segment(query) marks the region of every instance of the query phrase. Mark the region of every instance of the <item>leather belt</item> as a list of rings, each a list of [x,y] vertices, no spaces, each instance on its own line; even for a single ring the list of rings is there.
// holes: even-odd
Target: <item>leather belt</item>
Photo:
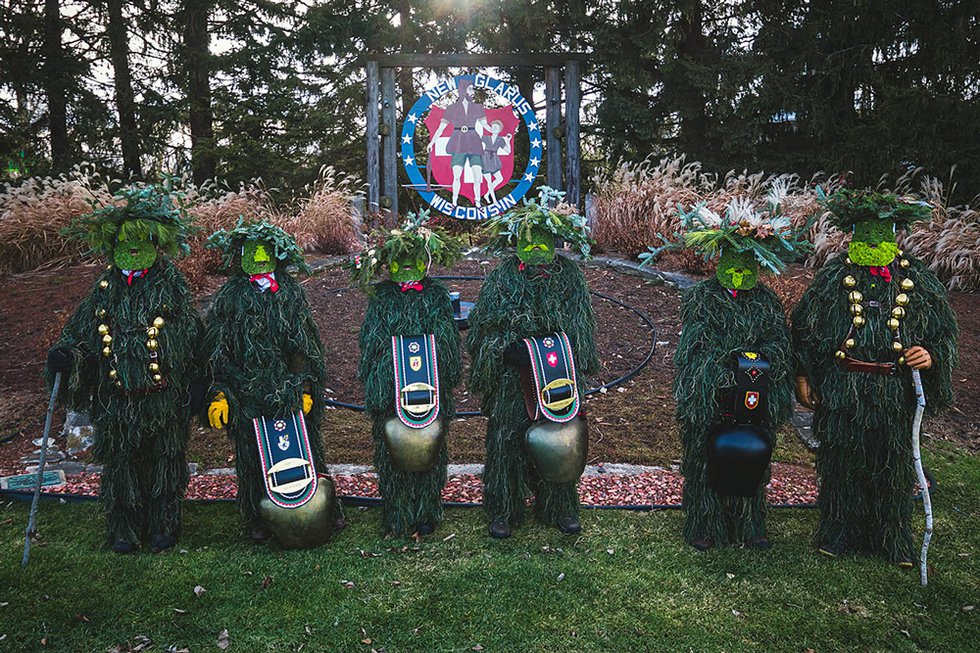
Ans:
[[[455,129],[463,133],[467,133],[471,128],[468,126],[462,126],[460,127],[456,127]]]
[[[895,376],[898,366],[894,363],[881,363],[861,361],[850,357],[845,357],[839,361],[841,365],[846,371],[885,376]]]

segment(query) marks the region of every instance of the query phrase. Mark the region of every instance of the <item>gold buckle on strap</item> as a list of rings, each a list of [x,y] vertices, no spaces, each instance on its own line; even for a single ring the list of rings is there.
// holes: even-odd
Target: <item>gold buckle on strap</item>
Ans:
[[[277,463],[267,471],[267,476],[270,490],[282,494],[293,494],[304,489],[313,482],[313,476],[309,473],[312,469],[312,464],[308,461],[301,458],[288,458]],[[307,478],[278,485],[275,484],[274,475],[294,468],[304,467],[308,468],[308,474]]]
[[[566,378],[560,378],[552,381],[543,388],[540,393],[540,397],[542,406],[554,412],[558,412],[572,404],[576,398],[576,392],[574,388],[574,382],[570,379]],[[573,386],[572,395],[568,398],[555,401],[549,402],[546,394],[561,387]]]
[[[400,402],[403,409],[408,412],[417,416],[426,414],[435,408],[435,396],[436,388],[432,385],[421,382],[416,382],[403,387],[400,393]],[[418,404],[412,404],[408,403],[408,394],[412,392],[418,392],[423,391],[429,392],[430,400],[428,403]]]

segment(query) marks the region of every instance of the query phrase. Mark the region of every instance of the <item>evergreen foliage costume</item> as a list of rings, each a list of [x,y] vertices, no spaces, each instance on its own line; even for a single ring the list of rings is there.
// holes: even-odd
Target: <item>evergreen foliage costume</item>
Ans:
[[[375,445],[374,460],[384,507],[383,532],[395,536],[431,534],[442,519],[441,492],[447,481],[447,438],[449,425],[455,415],[453,390],[462,378],[460,340],[449,292],[443,283],[427,276],[431,262],[447,267],[459,258],[460,244],[457,238],[448,237],[442,230],[426,225],[427,215],[423,212],[398,228],[372,232],[369,246],[351,265],[352,282],[369,292],[369,302],[360,334],[359,377],[365,388],[365,405],[372,422],[372,437]],[[418,385],[412,396],[425,396],[423,408],[409,404],[408,379],[401,371],[396,382],[396,360],[406,363],[400,371],[422,366],[424,352],[412,341],[401,351],[398,338],[428,337],[436,352],[430,368],[419,367],[418,373],[434,372],[427,390]],[[386,272],[390,279],[371,283]]]
[[[115,195],[119,205],[107,205],[76,221],[70,233],[87,240],[92,250],[112,260],[68,322],[48,358],[47,375],[50,384],[56,371],[68,375],[61,398],[72,408],[87,411],[96,430],[94,458],[103,465],[99,497],[107,517],[107,541],[117,553],[130,553],[146,538],[156,552],[173,546],[181,528],[181,498],[189,480],[185,456],[193,395],[201,395],[196,349],[201,327],[185,280],[168,258],[185,251],[189,223],[168,194],[155,187],[129,188]]]
[[[572,534],[580,530],[576,481],[555,483],[543,479],[530,462],[524,441],[532,421],[525,404],[521,369],[529,364],[529,354],[522,340],[560,332],[567,334],[576,368],[578,397],[583,397],[587,387],[584,377],[598,373],[599,363],[593,338],[595,322],[585,277],[578,264],[555,253],[555,240],[562,239],[589,255],[589,243],[585,221],[567,204],[548,209],[548,204],[561,196],[545,187],[537,202],[531,200],[504,216],[488,221],[489,249],[499,251],[516,245],[516,255],[507,256],[487,275],[469,319],[467,346],[472,360],[469,383],[472,392],[481,396],[481,409],[488,418],[485,467],[483,477],[485,509],[491,522],[490,531],[494,537],[505,537],[523,521],[527,496],[534,494],[536,515],[542,522]]]
[[[927,204],[894,195],[846,189],[824,200],[839,227],[854,232],[847,252],[830,261],[817,275],[792,314],[793,332],[798,365],[797,394],[801,403],[815,409],[814,432],[820,444],[817,454],[820,518],[815,540],[821,552],[834,557],[848,550],[871,552],[904,566],[912,566],[914,552],[911,523],[914,478],[911,429],[916,404],[909,366],[920,370],[930,415],[948,408],[952,402],[951,373],[957,362],[957,325],[941,282],[918,260],[899,251],[894,231],[931,215]]]
[[[330,534],[331,527],[344,527],[340,504],[334,499],[332,482],[328,477],[320,428],[324,411],[323,395],[325,380],[323,345],[303,287],[286,269],[292,264],[308,274],[309,270],[293,238],[279,228],[265,222],[243,224],[241,220],[233,231],[220,230],[209,238],[207,246],[222,251],[225,268],[233,274],[216,295],[208,315],[205,342],[206,368],[212,383],[212,400],[207,414],[214,428],[227,426],[235,448],[239,509],[254,541],[263,541],[271,531],[283,546],[306,547],[322,543]],[[254,420],[273,417],[284,419],[301,409],[305,415],[313,464],[320,486],[308,505],[290,510],[276,510],[269,501]]]
[[[709,256],[720,255],[715,278],[698,283],[684,293],[681,304],[682,330],[674,358],[677,371],[673,388],[683,450],[682,472],[684,477],[683,504],[685,511],[684,540],[702,551],[714,545],[745,544],[758,548],[770,548],[765,523],[767,508],[765,490],[770,474],[768,453],[775,444],[775,430],[791,414],[794,365],[790,347],[790,331],[778,296],[758,281],[761,266],[776,274],[785,267],[783,261],[799,249],[787,219],[778,214],[782,186],[776,186],[770,194],[767,207],[760,212],[748,201],[736,199],[728,206],[722,218],[701,205],[682,215],[685,243]],[[722,437],[737,437],[742,454],[755,436],[768,451],[749,455],[752,464],[737,465],[730,459],[722,463],[720,450]],[[747,384],[738,383],[737,363],[762,360],[767,365],[768,389],[762,390],[751,378]],[[739,477],[738,483],[749,487],[737,495],[720,487],[722,475]],[[739,402],[759,428],[746,432],[738,423]],[[753,465],[761,474],[746,481]],[[762,408],[761,415],[752,415],[754,408]]]

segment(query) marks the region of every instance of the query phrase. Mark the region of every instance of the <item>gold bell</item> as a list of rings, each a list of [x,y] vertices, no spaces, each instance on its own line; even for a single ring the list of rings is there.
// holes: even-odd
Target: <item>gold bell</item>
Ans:
[[[109,327],[105,324],[99,324],[98,327],[98,333],[101,335],[105,335],[109,333]]]
[[[103,335],[102,340],[102,342],[106,345],[107,345],[111,344],[112,340],[112,336],[107,333],[107,334]]]
[[[108,372],[108,377],[113,380],[115,380],[116,379],[118,375],[117,370],[113,369]]]
[[[847,356],[845,352],[840,350],[839,350],[835,352],[835,356],[838,360],[842,360],[846,358]]]
[[[891,313],[892,317],[898,319],[902,319],[905,315],[905,310],[901,306],[897,306],[892,309]]]
[[[863,295],[860,291],[854,290],[849,293],[848,298],[851,303],[856,304],[860,303],[863,299]]]
[[[908,295],[904,293],[900,293],[895,297],[895,301],[896,305],[901,306],[905,306],[909,303],[909,299]]]
[[[106,309],[102,308],[97,311],[97,316],[100,317],[100,318],[105,316],[107,312],[106,313]]]
[[[147,328],[147,336],[150,338],[156,338],[159,332],[159,330],[155,327],[150,326],[152,327]]]
[[[158,344],[157,340],[153,339],[149,339],[146,343],[146,346],[149,350],[154,351],[158,348]]]
[[[842,283],[844,287],[849,289],[855,287],[857,283],[855,277],[848,275],[843,278]]]
[[[914,288],[914,284],[911,280],[906,278],[901,281],[900,286],[901,290],[906,291],[910,291]]]
[[[158,329],[164,328],[163,327],[165,323],[164,319],[160,316],[157,316],[153,321],[153,327],[156,327]]]
[[[152,361],[149,365],[149,370],[154,373],[159,371],[160,367],[158,363]]]
[[[891,330],[894,331],[898,329],[900,325],[899,319],[894,318],[889,318],[886,323],[887,327]]]
[[[159,374],[155,374],[151,376],[154,383],[160,383],[162,380],[162,376]]]
[[[845,264],[848,265],[852,265],[853,263],[849,256],[845,258]]]
[[[897,363],[900,365],[904,365],[906,361],[904,356],[899,356],[897,360]]]
[[[856,316],[861,315],[863,311],[863,305],[856,303],[850,306],[850,310],[852,314]]]
[[[856,342],[854,338],[849,338],[844,341],[844,345],[845,349],[852,349],[856,346]]]
[[[113,266],[111,263],[106,265],[106,270],[110,270],[114,267]]]
[[[900,341],[893,341],[891,345],[892,350],[896,352],[901,352],[905,349],[903,345]]]
[[[109,347],[105,347],[102,351],[103,356],[108,358],[111,354],[111,348]]]
[[[901,257],[904,253],[905,252],[901,249],[898,249],[897,251],[897,255]]]
[[[108,287],[109,283],[107,280],[104,280],[100,281],[99,286],[101,289],[105,289]]]
[[[860,327],[864,326],[866,321],[864,317],[860,315],[853,316],[852,324],[856,327]]]
[[[899,264],[901,268],[906,269],[910,266],[910,261],[907,259],[904,258],[900,259]]]

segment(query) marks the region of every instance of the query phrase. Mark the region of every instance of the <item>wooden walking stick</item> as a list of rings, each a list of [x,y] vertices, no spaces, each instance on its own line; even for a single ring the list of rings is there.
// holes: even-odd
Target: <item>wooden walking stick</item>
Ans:
[[[927,586],[928,581],[927,560],[928,549],[933,533],[933,518],[930,493],[921,458],[920,435],[922,418],[926,404],[924,392],[919,371],[912,368],[912,376],[916,397],[916,409],[913,422],[912,437],[914,467],[917,475],[922,494],[926,525],[920,555],[920,582],[922,586]]]
[[[41,492],[46,455],[53,414],[61,380],[62,372],[56,372],[53,382],[52,390],[47,411],[41,446],[36,480],[25,538],[24,552],[22,559],[22,567],[26,567],[29,559],[31,541],[36,533],[36,518],[39,500]]]

